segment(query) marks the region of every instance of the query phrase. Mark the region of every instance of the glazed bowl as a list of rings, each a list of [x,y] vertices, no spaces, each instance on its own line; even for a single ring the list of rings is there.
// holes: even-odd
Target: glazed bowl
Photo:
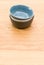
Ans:
[[[34,17],[34,13],[32,9],[31,8],[24,5],[15,5],[17,6],[12,6],[10,9],[10,17],[11,21],[15,27],[16,26],[18,28],[26,28],[30,26]]]

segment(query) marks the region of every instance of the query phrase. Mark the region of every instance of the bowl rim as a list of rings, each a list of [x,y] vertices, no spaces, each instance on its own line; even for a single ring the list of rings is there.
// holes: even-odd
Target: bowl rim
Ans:
[[[31,19],[22,20],[24,19],[20,20],[14,18],[10,15],[8,16],[14,21],[21,22],[25,22],[30,21],[33,17],[34,19],[34,15]]]
[[[30,19],[34,16],[34,12],[33,12],[32,8],[29,7],[25,5],[15,5],[11,6],[9,14],[10,15],[16,19],[21,20],[26,20]],[[33,13],[31,17],[25,19],[21,18],[18,18],[14,16],[11,12],[11,10],[13,7],[17,7],[18,6],[24,6],[28,8],[30,10],[31,9]]]

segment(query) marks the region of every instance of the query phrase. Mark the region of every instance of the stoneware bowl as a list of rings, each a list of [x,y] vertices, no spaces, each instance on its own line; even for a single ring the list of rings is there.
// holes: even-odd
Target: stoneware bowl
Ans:
[[[21,29],[26,28],[30,26],[34,17],[34,13],[32,9],[31,8],[24,5],[15,5],[17,6],[12,6],[10,9],[10,17],[11,21],[15,27],[20,28]]]

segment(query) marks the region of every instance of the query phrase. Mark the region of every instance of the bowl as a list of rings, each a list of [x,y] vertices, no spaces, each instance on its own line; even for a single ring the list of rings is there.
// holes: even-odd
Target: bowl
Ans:
[[[11,21],[15,27],[16,26],[18,28],[26,28],[30,26],[34,17],[34,13],[32,9],[31,8],[24,5],[15,5],[17,6],[12,6],[10,9],[10,17]]]

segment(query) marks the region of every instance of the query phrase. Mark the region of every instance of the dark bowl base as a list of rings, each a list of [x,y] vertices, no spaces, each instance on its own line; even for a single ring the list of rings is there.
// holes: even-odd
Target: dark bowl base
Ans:
[[[11,17],[10,15],[10,18],[13,25],[14,26],[19,29],[24,29],[30,27],[31,24],[33,20],[34,16],[33,17],[30,21],[24,22],[20,22],[14,21]]]

